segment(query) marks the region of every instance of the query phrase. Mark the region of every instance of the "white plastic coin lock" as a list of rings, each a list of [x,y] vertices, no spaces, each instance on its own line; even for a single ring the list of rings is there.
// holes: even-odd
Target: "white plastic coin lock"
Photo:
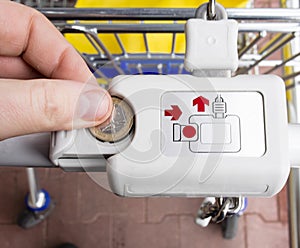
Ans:
[[[231,78],[225,77],[198,77],[191,75],[134,75],[132,76],[119,76],[113,79],[109,87],[110,94],[121,99],[131,106],[134,113],[134,129],[123,139],[114,143],[104,142],[95,138],[88,129],[58,132],[53,133],[50,157],[53,163],[64,168],[72,167],[74,164],[86,168],[99,166],[102,170],[106,170],[111,190],[121,196],[229,196],[271,196],[279,192],[286,182],[290,170],[289,159],[287,114],[284,82],[279,77],[272,75],[256,76],[242,75]],[[187,43],[185,66],[191,72],[206,70],[229,70],[234,71],[237,67],[237,23],[232,20],[208,21],[197,19],[190,19],[186,25]]]

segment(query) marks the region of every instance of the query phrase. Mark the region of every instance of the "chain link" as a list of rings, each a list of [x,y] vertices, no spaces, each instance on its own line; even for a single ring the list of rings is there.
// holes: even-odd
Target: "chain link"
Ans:
[[[225,218],[227,216],[233,215],[238,213],[242,208],[244,199],[242,198],[244,197],[231,197],[225,198],[221,197],[215,199],[215,202],[208,201],[206,202],[201,205],[199,213],[198,218],[204,219],[212,217],[212,221],[217,223],[222,222]]]

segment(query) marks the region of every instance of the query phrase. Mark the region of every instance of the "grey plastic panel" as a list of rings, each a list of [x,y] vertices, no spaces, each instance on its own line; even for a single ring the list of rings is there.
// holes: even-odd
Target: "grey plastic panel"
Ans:
[[[56,167],[49,159],[50,134],[51,133],[36,133],[38,134],[33,134],[11,138],[0,142],[0,166],[5,166],[42,167]]]
[[[65,158],[59,159],[59,165],[64,171],[69,172],[106,172],[106,161],[103,156],[98,158],[79,158],[81,159],[75,158]]]

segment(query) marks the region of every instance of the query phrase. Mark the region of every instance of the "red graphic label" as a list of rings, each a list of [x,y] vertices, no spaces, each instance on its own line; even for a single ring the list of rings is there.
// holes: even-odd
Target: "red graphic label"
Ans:
[[[171,120],[174,121],[179,119],[182,114],[182,112],[180,108],[176,105],[171,105],[172,109],[169,110],[165,110],[164,115],[167,116],[172,116]]]
[[[192,126],[185,126],[182,131],[183,135],[187,138],[191,138],[195,136],[196,135],[196,131],[194,127]]]
[[[197,111],[200,112],[205,112],[205,105],[209,106],[209,100],[204,97],[200,96],[196,98],[193,101],[193,106],[197,105]]]

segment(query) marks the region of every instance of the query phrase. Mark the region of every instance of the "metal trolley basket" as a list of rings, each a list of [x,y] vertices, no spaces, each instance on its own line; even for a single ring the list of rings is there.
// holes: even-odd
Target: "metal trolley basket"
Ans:
[[[48,17],[53,23],[80,52],[88,65],[104,88],[112,78],[120,74],[178,74],[187,73],[183,65],[185,45],[184,40],[184,26],[186,20],[195,16],[196,9],[168,8],[147,9],[135,8],[128,9],[122,8],[117,9],[81,8],[39,8],[38,10]],[[275,73],[285,79],[288,98],[288,105],[291,122],[297,122],[298,87],[300,76],[300,42],[299,38],[300,24],[300,9],[251,9],[226,9],[229,19],[239,20],[239,37],[238,41],[239,53],[239,68],[236,74],[264,74]],[[291,247],[298,247],[300,215],[298,211],[299,207],[299,171],[293,168],[289,182],[290,226]],[[33,190],[38,191],[32,185]]]

